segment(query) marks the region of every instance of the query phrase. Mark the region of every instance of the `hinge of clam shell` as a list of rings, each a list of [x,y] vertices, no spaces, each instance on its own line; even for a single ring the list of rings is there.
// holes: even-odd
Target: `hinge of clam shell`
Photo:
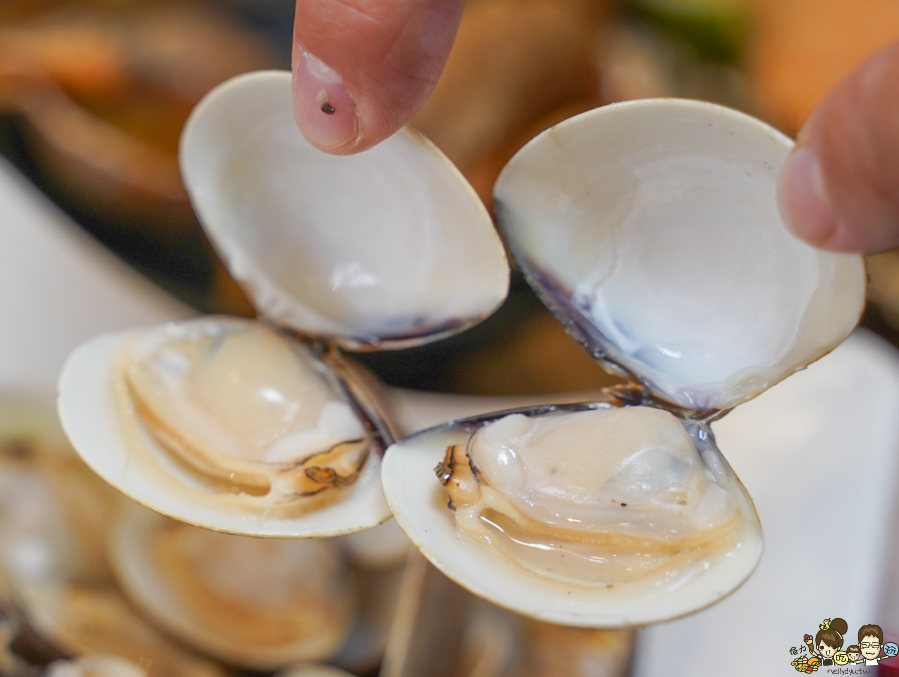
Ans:
[[[776,179],[793,143],[768,126],[742,113],[702,102],[667,99],[629,102],[600,108],[565,121],[530,141],[503,169],[494,191],[496,213],[510,249],[534,290],[574,337],[608,369],[630,378],[631,383],[607,391],[600,400],[581,405],[547,406],[499,413],[448,423],[400,441],[387,451],[382,472],[384,488],[398,522],[423,553],[449,577],[488,601],[540,620],[593,627],[640,625],[681,616],[719,601],[746,580],[762,556],[762,532],[752,500],[717,447],[709,423],[832,350],[854,329],[864,306],[865,271],[861,257],[818,251],[792,237],[780,220],[775,199]]]
[[[208,236],[258,312],[258,320],[211,317],[97,337],[79,348],[70,358],[60,379],[59,414],[76,450],[98,474],[136,501],[176,519],[221,531],[259,536],[326,537],[373,527],[391,517],[379,482],[381,455],[394,436],[378,405],[372,378],[342,356],[341,351],[395,349],[435,340],[461,331],[490,315],[507,296],[509,272],[505,251],[483,204],[452,164],[428,141],[408,127],[375,148],[351,157],[333,157],[315,149],[303,139],[294,122],[289,72],[261,72],[235,78],[212,91],[191,114],[183,133],[180,152],[182,174],[192,203]]]

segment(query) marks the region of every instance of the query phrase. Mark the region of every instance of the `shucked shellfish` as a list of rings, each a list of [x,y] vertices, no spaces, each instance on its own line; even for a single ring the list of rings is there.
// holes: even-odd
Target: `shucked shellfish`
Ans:
[[[751,568],[760,547],[759,535],[753,528],[753,507],[747,496],[723,466],[703,463],[696,439],[670,412],[646,406],[600,407],[535,415],[513,412],[477,427],[466,443],[450,446],[438,470],[460,533],[482,541],[528,570],[554,580],[609,588],[634,581],[646,587],[647,598],[661,585],[687,585],[696,572],[729,556]]]
[[[382,471],[385,493],[400,526],[439,569],[480,596],[525,615],[565,624],[602,627],[643,624],[687,614],[725,597],[749,576],[762,553],[761,529],[750,498],[714,443],[710,422],[833,349],[852,331],[863,309],[865,276],[861,257],[819,252],[792,237],[780,221],[775,202],[775,178],[793,144],[757,119],[707,103],[652,99],[610,106],[571,119],[533,139],[506,165],[494,191],[497,212],[508,243],[532,287],[568,329],[606,367],[632,379],[632,385],[609,391],[603,402],[507,412],[446,424],[403,440],[388,449]]]
[[[506,296],[509,272],[504,250],[483,205],[455,168],[423,137],[407,129],[370,151],[348,158],[328,156],[308,145],[293,120],[290,73],[267,72],[237,77],[213,91],[193,112],[182,137],[181,162],[186,185],[205,230],[265,321],[215,317],[95,338],[74,352],[61,376],[59,407],[62,424],[78,452],[102,477],[139,502],[171,517],[218,530],[260,536],[334,536],[375,526],[391,516],[378,482],[380,458],[392,435],[363,381],[335,347],[373,350],[421,343],[458,332],[492,313]]]
[[[163,327],[126,342],[117,354],[115,381],[117,405],[134,410],[121,415],[129,436],[139,437],[138,423],[183,464],[242,501],[257,502],[268,508],[300,501],[302,509],[332,501],[339,490],[355,483],[372,451],[372,435],[366,428],[332,369],[306,345],[285,338],[264,324],[225,318],[208,318]]]

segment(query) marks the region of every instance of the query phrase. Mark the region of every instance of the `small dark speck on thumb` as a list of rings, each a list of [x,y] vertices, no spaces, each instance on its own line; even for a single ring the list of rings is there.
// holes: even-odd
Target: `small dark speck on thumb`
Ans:
[[[322,112],[328,115],[332,115],[337,111],[328,101],[328,97],[327,93],[325,89],[321,89],[316,97],[316,102],[319,106]]]

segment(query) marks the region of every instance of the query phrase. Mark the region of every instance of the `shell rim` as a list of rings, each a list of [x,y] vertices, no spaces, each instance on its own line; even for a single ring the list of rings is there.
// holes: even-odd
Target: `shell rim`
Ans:
[[[620,376],[626,376],[629,384],[638,384],[645,389],[647,399],[659,406],[699,420],[710,421],[721,417],[740,404],[756,397],[799,370],[807,367],[831,352],[845,337],[838,344],[821,347],[803,364],[773,380],[767,387],[747,399],[728,406],[709,409],[694,409],[668,398],[656,388],[648,377],[640,376],[636,370],[616,361],[603,342],[596,343],[569,317],[562,310],[559,301],[554,297],[555,287],[538,280],[538,269],[518,263],[527,283],[543,304],[562,325],[567,333],[574,338],[605,371]],[[493,195],[496,204],[501,205],[503,201],[496,196],[506,177],[527,161],[524,157],[530,154],[530,150],[558,131],[591,123],[595,119],[627,109],[647,109],[658,108],[672,111],[709,112],[751,128],[754,132],[762,134],[788,150],[795,146],[794,140],[772,126],[753,116],[725,105],[700,100],[672,97],[658,97],[611,103],[573,116],[539,133],[518,150],[502,169],[494,185]],[[497,218],[498,227],[504,235],[513,259],[518,262],[529,258],[509,235],[502,219]],[[859,309],[853,328],[862,320],[866,305],[866,286],[861,286]],[[867,261],[859,256],[863,277],[867,280]]]
[[[94,431],[86,435],[83,431],[85,425],[75,420],[82,407],[67,404],[68,398],[78,399],[94,393],[101,393],[113,401],[111,372],[114,355],[125,341],[142,333],[145,329],[131,329],[97,335],[83,343],[70,354],[61,372],[57,389],[57,409],[63,430],[79,457],[101,478],[119,492],[142,506],[172,519],[198,527],[229,534],[267,538],[316,538],[341,536],[371,528],[389,520],[392,515],[381,490],[380,510],[375,517],[340,526],[325,528],[294,528],[310,515],[320,514],[327,509],[349,504],[355,495],[366,495],[380,488],[380,470],[377,466],[383,461],[379,454],[371,454],[368,463],[373,464],[367,474],[367,482],[339,500],[322,508],[290,517],[269,517],[263,513],[216,507],[214,511],[216,519],[198,517],[195,506],[187,516],[177,514],[177,506],[193,503],[188,494],[177,496],[174,504],[161,504],[153,498],[160,489],[156,483],[142,476],[139,481],[128,482],[116,475],[113,468],[103,462],[104,453],[82,453],[83,446],[93,447],[97,429],[106,449],[113,448],[120,457],[125,446],[117,421],[115,431],[102,429],[94,417]],[[101,358],[106,368],[102,375],[92,369]],[[214,512],[206,505],[200,511],[200,515]],[[80,373],[86,365],[91,378]],[[162,495],[170,496],[172,492],[163,488]],[[112,411],[109,418],[114,420],[118,414]],[[146,491],[147,485],[153,487],[153,491]],[[128,462],[123,472],[127,476]]]
[[[507,610],[545,622],[568,626],[609,629],[635,627],[682,618],[711,607],[732,594],[750,579],[761,561],[764,549],[764,539],[756,507],[744,487],[759,536],[757,549],[750,566],[744,569],[735,583],[729,585],[723,594],[713,597],[698,606],[692,606],[672,614],[647,614],[641,617],[625,618],[627,611],[614,615],[607,612],[591,615],[583,611],[578,612],[544,608],[537,610],[519,606],[493,595],[490,582],[480,582],[474,588],[466,576],[458,573],[431,544],[430,540],[422,537],[406,520],[392,489],[394,485],[389,480],[391,467],[398,456],[394,448],[421,441],[428,436],[440,434],[461,426],[482,424],[515,413],[534,414],[569,412],[613,408],[613,403],[600,400],[577,403],[525,406],[456,419],[412,434],[391,445],[385,453],[381,470],[384,494],[399,526],[428,561],[452,581],[477,597]],[[500,558],[504,557],[472,541],[465,544],[465,549]],[[742,486],[738,476],[727,464],[733,479]],[[457,542],[466,542],[466,537],[456,533]],[[443,448],[434,460],[441,461]]]
[[[463,318],[454,318],[438,323],[427,331],[376,336],[359,333],[314,332],[268,319],[274,324],[282,328],[333,344],[352,352],[368,352],[386,350],[397,350],[426,344],[454,336],[475,326],[494,314],[507,298],[511,282],[511,267],[499,232],[484,203],[456,165],[424,134],[407,124],[386,139],[382,143],[396,136],[406,137],[425,149],[449,174],[465,195],[485,226],[489,226],[488,235],[503,263],[501,273],[504,280],[502,294],[490,308]],[[191,204],[197,212],[201,227],[232,276],[230,258],[225,246],[219,244],[219,237],[211,232],[204,219],[199,217],[199,210],[195,205],[195,191],[190,184],[186,149],[195,132],[199,119],[207,115],[209,110],[221,105],[219,101],[231,88],[245,86],[253,81],[291,79],[290,71],[268,69],[237,75],[216,86],[192,109],[185,122],[179,140],[178,163]],[[235,276],[235,280],[251,299],[255,296],[249,282]],[[295,297],[270,279],[267,283],[273,284],[287,296]],[[253,304],[260,316],[266,314]],[[255,266],[262,267],[254,259]]]

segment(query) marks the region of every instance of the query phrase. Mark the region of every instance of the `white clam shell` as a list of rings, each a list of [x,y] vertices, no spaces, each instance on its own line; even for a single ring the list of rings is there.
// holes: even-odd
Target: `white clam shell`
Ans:
[[[225,492],[212,492],[177,464],[150,434],[143,432],[141,445],[130,445],[114,399],[114,366],[117,353],[124,344],[139,334],[140,330],[98,336],[79,347],[70,357],[60,377],[58,408],[63,427],[73,445],[87,464],[104,479],[130,498],[160,513],[194,525],[236,534],[272,537],[326,537],[343,535],[375,526],[391,517],[379,482],[380,459],[377,453],[372,454],[358,479],[339,500],[316,510],[297,515],[277,512],[248,511],[244,505]]]
[[[260,72],[234,78],[210,93],[192,113],[181,139],[181,169],[193,204],[204,227],[235,278],[245,287],[257,309],[274,323],[350,347],[370,346],[392,347],[455,333],[491,314],[507,295],[509,271],[504,251],[483,204],[455,167],[425,138],[406,127],[373,149],[348,157],[335,157],[318,151],[302,138],[293,116],[290,72]]]
[[[539,620],[573,626],[607,628],[640,625],[666,620],[691,613],[717,602],[737,588],[753,571],[761,556],[762,542],[758,520],[750,498],[720,453],[712,447],[700,451],[704,464],[732,494],[743,517],[737,546],[700,573],[694,571],[675,586],[658,593],[640,581],[636,587],[625,584],[613,588],[565,583],[540,576],[524,569],[512,560],[459,533],[452,512],[447,506],[447,495],[435,476],[435,467],[442,461],[448,446],[465,443],[480,423],[504,416],[507,412],[445,424],[413,435],[391,446],[383,461],[382,479],[386,495],[398,523],[423,554],[447,576],[476,595],[502,607]],[[534,408],[533,413],[547,413],[557,410],[576,411],[591,405]]]
[[[776,130],[742,113],[704,102],[665,99],[628,102],[597,109],[568,120],[534,138],[505,167],[494,190],[498,217],[512,251],[532,285],[576,337],[598,357],[625,368],[660,398],[699,412],[727,409],[751,398],[835,348],[856,326],[864,304],[866,279],[862,257],[815,250],[791,235],[781,221],[775,201],[776,178],[793,144]]]
[[[236,597],[216,602],[247,608],[247,593],[253,590],[254,600],[259,599],[256,615],[272,603],[272,580],[291,587],[283,590],[283,599],[306,602],[291,609],[294,614],[305,614],[315,621],[304,627],[305,633],[291,635],[283,630],[278,637],[263,642],[256,636],[236,640],[237,633],[225,636],[209,623],[209,610],[202,609],[205,591],[192,600],[185,599],[175,583],[159,565],[153,549],[160,547],[156,539],[172,522],[156,513],[132,504],[122,511],[108,539],[110,563],[119,583],[133,604],[172,635],[206,653],[232,664],[271,670],[296,661],[324,659],[334,653],[347,636],[353,619],[355,595],[351,587],[337,587],[348,582],[348,569],[339,565],[336,546],[330,541],[266,541],[212,533],[217,540],[208,540],[206,531],[180,532],[185,536],[198,533],[205,543],[219,548],[223,560],[217,563],[207,562],[207,566],[219,566],[219,580],[210,586],[214,590],[223,583],[222,562],[229,566]],[[333,595],[326,608],[321,606],[321,590],[311,589],[312,581],[326,584]],[[268,572],[268,590],[259,590],[260,572]],[[298,565],[309,580],[298,587]],[[188,564],[188,558],[181,553],[180,564]],[[242,549],[255,557],[239,556]],[[273,606],[283,614],[289,608]],[[309,565],[318,565],[317,570],[308,570]],[[253,572],[245,569],[253,561]],[[224,545],[220,539],[231,539]]]
[[[375,148],[352,157],[334,157],[316,150],[302,138],[293,117],[290,73],[260,72],[234,78],[210,93],[192,113],[182,137],[180,157],[185,183],[205,230],[226,261],[232,274],[244,285],[261,315],[280,327],[355,349],[392,348],[424,342],[461,331],[492,313],[506,297],[510,272],[503,247],[483,204],[458,171],[428,140],[406,128]],[[390,515],[379,484],[379,460],[374,453],[356,482],[335,503],[290,517],[282,510],[247,510],[225,492],[210,491],[169,457],[149,434],[131,449],[116,416],[111,382],[116,351],[134,334],[124,333],[95,338],[77,350],[64,368],[59,387],[60,417],[73,445],[98,474],[134,500],[166,515],[200,526],[240,534],[282,537],[329,537],[360,531],[385,521]]]

